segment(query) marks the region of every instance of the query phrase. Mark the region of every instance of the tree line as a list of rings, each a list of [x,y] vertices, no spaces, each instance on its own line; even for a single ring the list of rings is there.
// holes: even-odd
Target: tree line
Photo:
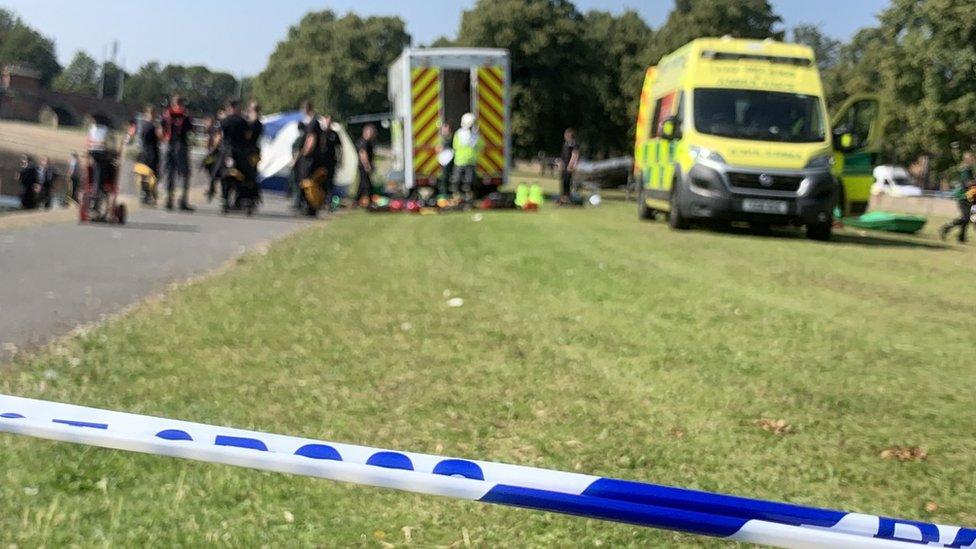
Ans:
[[[87,52],[78,51],[65,68],[61,66],[56,57],[55,42],[27,24],[8,10],[0,8],[0,65],[24,65],[40,73],[41,84],[56,91],[95,96],[100,92],[103,97],[116,98],[121,94],[124,101],[135,105],[163,103],[169,94],[176,92],[184,94],[197,113],[214,113],[225,99],[241,92],[246,85],[230,74],[211,70],[204,66],[161,65],[156,62],[146,63],[134,73],[128,73],[114,61],[99,62]]]
[[[430,46],[468,46],[505,48],[510,51],[513,143],[516,156],[533,157],[540,151],[553,155],[559,148],[564,128],[574,127],[586,153],[596,157],[630,153],[638,99],[645,69],[669,51],[698,36],[730,34],[741,37],[782,37],[776,28],[780,21],[767,0],[677,0],[665,24],[655,31],[633,10],[616,15],[605,11],[580,12],[570,0],[479,0],[472,9],[463,12],[456,38],[439,37]],[[351,13],[340,18],[328,10],[307,14],[278,45],[264,71],[255,78],[255,95],[272,108],[292,108],[305,97],[313,98],[320,107],[341,117],[388,110],[386,68],[411,41],[402,20],[394,17],[361,18]]]
[[[886,106],[886,160],[907,163],[926,153],[939,169],[954,164],[953,151],[973,146],[976,129],[976,14],[969,0],[891,0],[873,26],[862,29],[846,43],[826,35],[814,24],[787,29],[768,0],[676,0],[663,26],[653,30],[636,12],[579,11],[570,0],[478,0],[472,9],[464,10],[455,38],[440,38],[430,45],[498,47],[510,50],[512,69],[512,127],[516,155],[524,157],[558,150],[563,128],[575,127],[588,155],[596,157],[630,153],[638,96],[645,69],[687,41],[702,36],[785,39],[810,45],[816,53],[830,109],[835,109],[845,97],[860,93],[878,93]],[[309,13],[290,29],[252,83],[241,83],[231,75],[199,67],[147,63],[134,73],[112,78],[121,68],[108,64],[104,67],[81,51],[65,69],[58,65],[52,41],[0,8],[0,63],[30,64],[41,73],[43,84],[67,91],[92,94],[105,70],[105,95],[112,95],[117,82],[124,81],[126,102],[155,102],[170,91],[184,91],[197,112],[214,111],[222,100],[246,88],[271,111],[295,108],[302,99],[312,98],[320,109],[341,117],[387,111],[387,67],[412,40],[399,17],[361,17],[352,13],[340,16],[328,10]]]

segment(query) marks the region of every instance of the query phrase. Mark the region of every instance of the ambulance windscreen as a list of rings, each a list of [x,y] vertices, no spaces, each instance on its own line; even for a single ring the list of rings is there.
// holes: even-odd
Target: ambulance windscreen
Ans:
[[[694,90],[694,119],[696,131],[705,134],[740,139],[800,143],[825,141],[825,129],[822,102],[818,96],[768,91],[716,88],[699,88]]]

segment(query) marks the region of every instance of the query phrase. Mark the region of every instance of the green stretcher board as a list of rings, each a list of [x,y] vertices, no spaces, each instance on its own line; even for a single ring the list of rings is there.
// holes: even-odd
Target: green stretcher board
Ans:
[[[843,219],[844,225],[865,229],[910,234],[914,234],[921,230],[927,221],[925,217],[916,215],[892,213],[891,212],[875,211],[877,212],[869,212],[857,217],[848,217]]]

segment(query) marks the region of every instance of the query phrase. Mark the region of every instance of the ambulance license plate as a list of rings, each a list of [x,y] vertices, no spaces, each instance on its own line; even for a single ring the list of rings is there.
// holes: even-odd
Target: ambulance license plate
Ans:
[[[788,213],[788,203],[784,201],[769,200],[761,199],[744,199],[742,203],[742,210],[746,212],[755,213],[777,214],[784,215]]]

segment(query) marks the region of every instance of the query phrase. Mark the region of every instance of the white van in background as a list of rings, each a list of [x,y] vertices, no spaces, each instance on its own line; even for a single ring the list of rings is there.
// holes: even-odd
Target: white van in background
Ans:
[[[881,165],[874,168],[873,173],[875,181],[872,186],[871,191],[873,195],[885,195],[895,197],[914,197],[922,195],[922,189],[914,184],[914,182],[905,168],[896,166],[886,165]]]

